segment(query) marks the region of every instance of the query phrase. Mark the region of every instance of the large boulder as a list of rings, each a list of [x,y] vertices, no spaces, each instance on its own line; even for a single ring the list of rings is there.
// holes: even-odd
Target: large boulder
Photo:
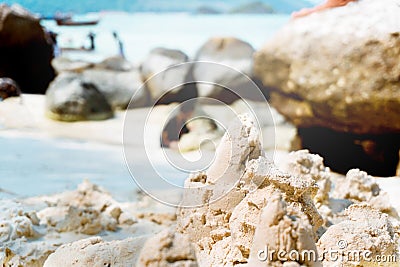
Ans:
[[[239,39],[232,37],[215,37],[210,39],[205,43],[201,47],[197,53],[195,60],[203,63],[195,64],[193,68],[193,78],[198,81],[197,86],[200,97],[207,97],[216,98],[229,103],[238,98],[223,87],[225,87],[241,94],[245,95],[247,90],[254,90],[255,86],[248,77],[253,78],[253,55],[255,51],[253,47],[248,43]],[[203,62],[211,62],[208,65]]]
[[[49,84],[54,78],[55,74],[50,62],[53,57],[53,51],[52,44],[45,31],[40,24],[39,19],[35,17],[18,5],[8,6],[3,3],[0,7],[0,77],[8,77],[16,81],[24,93],[44,94]]]
[[[140,71],[142,79],[149,91],[152,100],[160,104],[167,104],[173,102],[180,102],[197,96],[197,92],[195,87],[190,85],[186,86],[184,84],[186,81],[191,80],[188,76],[191,67],[190,64],[182,64],[189,61],[188,55],[179,50],[170,49],[164,48],[156,48],[151,50],[143,62],[140,67]]]
[[[81,74],[82,82],[94,84],[99,91],[104,95],[106,99],[113,109],[125,109],[128,105],[134,95],[135,95],[135,102],[129,107],[142,107],[148,104],[149,100],[149,92],[143,88],[143,83],[138,69],[133,67],[131,63],[122,57],[109,57],[98,63],[67,59],[69,58],[57,57],[51,63],[58,73],[74,73]]]
[[[83,81],[81,74],[67,73],[63,73],[58,76],[55,81],[52,82],[46,93],[46,112],[47,116],[55,120],[68,121],[95,120],[107,119],[113,116],[113,113],[111,107],[104,96],[93,83]]]
[[[392,132],[400,133],[400,85],[399,81],[400,65],[400,21],[398,17],[400,13],[400,0],[381,1],[363,0],[346,6],[317,13],[292,21],[258,52],[255,57],[255,71],[265,84],[276,88],[271,94],[271,104],[299,127],[310,127],[319,126],[342,132],[350,132],[360,134],[378,134]]]
[[[327,165],[337,172],[346,173],[349,169],[357,167],[375,176],[394,176],[399,159],[400,137],[400,84],[399,80],[400,66],[400,21],[398,17],[400,10],[400,0],[379,1],[365,0],[351,3],[346,6],[315,13],[306,17],[293,20],[287,25],[255,55],[255,72],[262,80],[264,84],[273,87],[270,96],[271,105],[298,127],[298,131],[303,147],[323,156]]]

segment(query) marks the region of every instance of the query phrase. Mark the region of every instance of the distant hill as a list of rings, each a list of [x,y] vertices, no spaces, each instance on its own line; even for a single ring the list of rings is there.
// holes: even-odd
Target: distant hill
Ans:
[[[241,6],[235,8],[230,11],[229,13],[236,14],[270,14],[275,13],[274,9],[269,5],[265,4],[261,2],[253,2],[251,3],[245,4]]]
[[[216,9],[212,7],[204,6],[200,6],[202,7],[197,8],[195,12],[197,14],[219,14],[223,13],[221,11]]]
[[[69,12],[81,14],[91,12],[97,12],[105,10],[115,11],[138,12],[186,12],[195,13],[199,8],[206,7],[211,11],[220,11],[226,13],[237,7],[252,3],[254,1],[248,0],[232,0],[228,1],[202,0],[170,0],[168,1],[162,0],[80,0],[2,0],[8,4],[18,3],[32,12],[43,14],[48,16],[52,15],[56,12]],[[311,2],[316,0],[260,0],[259,2],[272,8],[277,13],[289,13],[302,8],[312,6]]]

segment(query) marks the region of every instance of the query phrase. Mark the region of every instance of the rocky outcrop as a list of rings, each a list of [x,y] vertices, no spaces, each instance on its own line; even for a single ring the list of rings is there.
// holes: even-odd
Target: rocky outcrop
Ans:
[[[35,17],[18,5],[8,6],[3,3],[0,7],[0,77],[8,77],[16,81],[23,93],[29,93],[44,94],[49,84],[54,78],[55,74],[50,62],[53,57],[53,51],[52,44],[49,37],[40,24],[39,19]]]
[[[299,128],[299,134],[304,147],[323,156],[327,165],[337,172],[346,173],[349,169],[357,167],[377,176],[389,176],[394,175],[399,158],[398,153],[400,146],[400,121],[398,117],[400,110],[400,85],[399,81],[400,63],[400,23],[398,19],[400,8],[398,0],[378,1],[364,0],[348,4],[347,6],[316,13],[306,17],[293,20],[285,27],[255,55],[255,71],[265,85],[275,87],[271,92],[271,104]]]
[[[342,7],[314,14],[304,18],[293,20],[255,55],[255,71],[265,84],[276,87],[271,96],[272,105],[291,120],[296,126],[305,127],[323,126],[336,131],[364,134],[375,134],[393,132],[400,132],[400,121],[398,117],[400,110],[400,85],[399,81],[400,63],[397,59],[400,55],[400,23],[397,18],[400,11],[399,0],[380,1],[365,0]]]
[[[93,83],[84,82],[79,74],[65,73],[58,76],[55,81],[52,82],[46,94],[46,113],[48,117],[57,120],[66,121],[97,120],[106,119],[112,117],[113,113],[111,107],[104,96]]]
[[[182,208],[179,213],[177,230],[189,236],[196,253],[197,263],[201,266],[232,266],[236,264],[257,261],[257,252],[267,246],[271,246],[271,249],[281,249],[285,248],[298,250],[309,249],[316,251],[315,243],[316,231],[322,224],[322,219],[312,201],[318,189],[314,181],[310,178],[293,176],[279,171],[263,154],[258,138],[258,133],[254,124],[249,117],[244,116],[230,128],[229,133],[224,136],[218,149],[215,160],[206,173],[193,176],[186,181],[185,185],[188,189],[184,195],[182,205],[187,205],[197,198],[199,207],[190,209]],[[266,261],[264,266],[282,266],[277,259],[273,258]],[[191,188],[206,188],[195,196]],[[258,261],[254,266],[260,266]]]

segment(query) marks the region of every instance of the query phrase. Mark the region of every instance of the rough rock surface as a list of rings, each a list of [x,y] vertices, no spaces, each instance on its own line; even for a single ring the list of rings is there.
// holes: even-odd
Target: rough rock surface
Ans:
[[[400,121],[397,116],[400,112],[400,85],[399,81],[400,65],[400,21],[398,17],[400,10],[400,0],[377,1],[373,0],[364,0],[348,4],[347,6],[316,13],[306,17],[293,20],[285,27],[255,55],[255,71],[265,85],[276,87],[271,94],[271,104],[297,126],[304,127],[320,126],[341,132],[348,132],[362,134],[400,133]]]
[[[323,204],[327,204],[329,201],[329,195],[331,188],[332,183],[330,179],[331,174],[329,168],[325,167],[323,163],[323,158],[318,155],[310,154],[308,150],[298,150],[300,151],[291,152],[288,156],[285,162],[277,163],[279,168],[283,171],[287,172],[294,176],[301,176],[306,177],[315,181],[318,186],[318,191],[314,198],[314,201],[318,207]]]
[[[393,208],[390,204],[389,197],[387,193],[381,190],[375,179],[364,172],[357,169],[352,169],[347,173],[346,177],[338,179],[332,195],[334,198],[341,199],[347,199],[355,203],[366,202],[372,207],[382,212],[391,214],[395,216]]]
[[[104,230],[116,231],[119,217],[122,213],[121,209],[108,193],[97,186],[87,181],[79,185],[77,191],[66,192],[54,199],[47,199],[48,207],[41,210],[38,215],[42,223],[54,228],[58,232],[70,232],[72,231],[89,235],[93,235],[98,234]]]
[[[8,77],[16,81],[24,93],[37,93],[44,94],[49,84],[53,79],[55,75],[54,71],[51,65],[51,61],[53,57],[53,50],[51,42],[41,25],[38,19],[18,5],[14,5],[10,7],[3,3],[0,7],[0,77]]]
[[[54,253],[49,256],[43,266],[46,267],[71,267],[69,266],[84,267],[89,266],[98,267],[111,266],[116,267],[135,266],[135,255],[140,248],[135,244],[134,240],[129,238],[124,240],[107,242],[103,241],[101,237],[91,237],[91,238],[80,240],[72,243],[66,244],[57,249]]]
[[[46,115],[55,120],[67,121],[96,120],[106,119],[112,117],[113,113],[111,107],[102,93],[97,88],[94,84],[82,81],[81,75],[72,73],[63,73],[57,77],[55,81],[52,82],[46,94]]]
[[[259,222],[255,232],[248,265],[256,267],[276,265],[281,266],[280,262],[291,262],[298,265],[303,264],[309,266],[320,266],[320,264],[313,259],[308,260],[307,257],[303,259],[299,258],[298,263],[290,259],[289,253],[286,255],[268,255],[266,248],[269,250],[290,252],[291,251],[313,251],[317,255],[317,250],[314,238],[313,230],[308,218],[302,213],[295,209],[291,209],[279,194],[275,194],[268,200],[268,204],[264,207],[261,213]],[[266,255],[261,255],[265,257],[260,257],[259,250],[264,250]]]
[[[0,264],[3,266],[24,266],[37,267],[42,266],[48,255],[50,255],[57,247],[56,245],[48,244],[41,242],[29,243],[32,241],[44,236],[44,227],[40,225],[40,220],[37,214],[34,210],[27,210],[19,203],[12,201],[7,201],[3,200],[1,204],[0,215]]]
[[[152,267],[196,267],[197,265],[194,251],[190,243],[188,236],[176,232],[176,224],[172,227],[162,231],[153,237],[149,238],[143,248],[136,266],[141,267],[141,266]]]
[[[393,256],[399,259],[398,250],[398,236],[387,214],[384,214],[365,204],[355,204],[351,206],[346,210],[347,220],[330,227],[317,243],[319,253],[323,258],[323,266],[377,266],[377,257]],[[336,260],[337,254],[331,258],[328,252],[334,250],[338,251],[346,255]],[[383,266],[398,266],[398,262],[385,261]],[[354,256],[354,250],[356,254],[360,250],[362,253],[360,258]],[[363,253],[366,251],[370,253],[367,254]]]
[[[288,248],[295,249],[315,248],[315,242],[308,246],[309,239],[313,240],[316,236],[315,231],[322,225],[322,218],[319,214],[312,200],[318,189],[314,181],[306,177],[295,177],[279,171],[272,162],[263,156],[262,149],[258,139],[258,132],[253,123],[248,116],[242,116],[238,122],[230,128],[229,133],[224,136],[218,149],[215,161],[205,174],[194,175],[185,182],[188,188],[216,184],[211,192],[205,191],[203,195],[195,196],[202,200],[203,206],[193,209],[181,208],[178,220],[178,230],[189,236],[196,252],[196,256],[199,266],[231,266],[238,263],[247,263],[252,250],[258,251],[268,244],[272,244],[280,249],[279,240],[285,240],[281,245]],[[276,218],[283,218],[298,217],[302,224],[286,221],[280,223],[278,219],[273,221],[267,230],[259,220],[268,220],[268,216],[261,216],[264,210],[271,210],[276,213]],[[261,238],[257,242],[253,240],[257,231],[263,236],[273,232],[278,234],[266,239]],[[295,242],[299,233],[307,233],[308,237]],[[189,191],[183,198],[183,204],[186,198],[193,198],[193,192]],[[235,186],[230,190],[225,189],[228,184],[235,181]],[[224,194],[221,199],[213,199],[214,195]],[[286,226],[290,227],[285,231],[280,231]],[[280,264],[273,259],[274,264]]]
[[[140,71],[142,79],[149,91],[151,98],[157,102],[159,102],[161,97],[167,94],[172,95],[178,94],[179,91],[185,88],[181,86],[187,79],[188,73],[189,75],[190,65],[177,65],[187,62],[189,58],[186,54],[181,51],[172,49],[162,48],[156,48],[151,50],[143,62],[140,67]],[[156,75],[161,72],[164,72],[158,75]]]
[[[208,83],[198,83],[197,86],[199,92],[199,96],[206,97],[216,97],[225,101],[229,99],[230,93],[223,86],[244,94],[248,90],[254,90],[254,84],[245,76],[253,77],[253,60],[254,48],[248,43],[233,37],[216,37],[208,40],[199,50],[194,61],[201,61],[210,62],[209,64],[201,63],[193,65],[193,78],[197,81],[204,81]],[[221,66],[217,64],[226,65]]]

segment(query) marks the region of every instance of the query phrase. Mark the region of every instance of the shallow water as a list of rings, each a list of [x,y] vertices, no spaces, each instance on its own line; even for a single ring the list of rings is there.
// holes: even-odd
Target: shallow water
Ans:
[[[92,182],[102,186],[111,193],[117,200],[124,201],[136,199],[137,186],[131,176],[125,164],[122,147],[118,146],[75,141],[63,139],[51,139],[18,137],[14,138],[0,137],[0,145],[1,149],[0,158],[0,189],[6,192],[0,193],[0,198],[25,197],[49,194],[75,189],[77,185],[87,178]],[[157,168],[174,183],[182,184],[187,175],[161,163]],[[141,169],[136,172],[154,182],[154,186],[157,186],[157,177],[151,177],[152,173],[145,169]]]

